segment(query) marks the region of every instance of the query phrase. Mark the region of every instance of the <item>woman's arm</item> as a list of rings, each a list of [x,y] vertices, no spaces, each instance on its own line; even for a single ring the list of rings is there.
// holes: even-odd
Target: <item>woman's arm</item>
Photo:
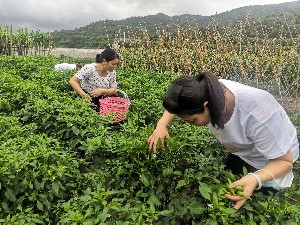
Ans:
[[[117,87],[112,87],[108,89],[102,88],[97,88],[93,90],[89,93],[91,95],[89,96],[96,97],[97,97],[101,95],[113,95],[117,93]]]
[[[84,97],[86,94],[82,89],[80,86],[79,81],[80,83],[80,79],[74,75],[69,81],[69,83],[74,90],[81,96]]]
[[[160,139],[162,142],[162,146],[164,146],[164,140],[165,138],[169,138],[169,134],[167,128],[167,127],[171,121],[175,118],[176,114],[172,114],[165,110],[164,114],[158,122],[156,128],[153,133],[148,139],[148,143],[150,147],[151,148],[152,148],[154,153],[156,153],[156,145],[158,140]]]
[[[274,177],[276,179],[282,177],[292,170],[293,166],[293,160],[292,155],[290,151],[289,151],[284,155],[275,159],[271,159],[261,170],[259,170],[255,173],[260,179],[262,183],[273,180]]]
[[[117,87],[115,86],[113,87],[112,87],[108,89],[102,89],[102,94],[110,95],[114,95],[117,94]]]
[[[293,169],[293,160],[292,155],[290,151],[289,150],[286,154],[280,157],[273,159],[269,160],[264,167],[254,173],[256,175],[250,174],[249,174],[243,177],[239,180],[235,182],[234,182],[230,185],[233,187],[240,185],[244,187],[244,193],[249,197],[251,196],[254,190],[259,183],[259,179],[261,183],[264,183],[284,176]],[[246,198],[238,196],[234,196],[227,194],[226,193],[226,197],[227,197],[231,200],[236,202],[235,207],[233,208],[238,209],[243,205],[246,200]]]

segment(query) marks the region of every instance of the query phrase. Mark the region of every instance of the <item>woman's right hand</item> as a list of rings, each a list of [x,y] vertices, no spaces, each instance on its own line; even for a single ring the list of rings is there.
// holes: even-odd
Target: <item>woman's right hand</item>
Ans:
[[[165,110],[163,115],[157,124],[156,128],[153,133],[148,139],[148,143],[150,148],[153,150],[154,154],[156,154],[158,140],[161,140],[162,148],[166,147],[165,146],[165,140],[166,138],[169,139],[169,134],[167,128],[168,124],[175,118],[175,114],[172,114]]]
[[[166,126],[164,125],[160,125],[158,124],[156,128],[152,134],[148,139],[148,143],[150,148],[153,150],[154,154],[156,154],[157,147],[157,143],[160,138],[162,145],[163,149],[165,146],[165,140],[166,138],[169,139],[169,134]]]
[[[82,97],[85,102],[87,103],[91,103],[92,101],[92,99],[90,95],[88,94],[84,94]]]

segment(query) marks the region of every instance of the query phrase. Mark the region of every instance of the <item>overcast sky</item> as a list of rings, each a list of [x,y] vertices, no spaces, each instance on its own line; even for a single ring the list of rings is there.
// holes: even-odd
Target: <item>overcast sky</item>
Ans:
[[[134,16],[139,16],[154,15],[158,13],[163,13],[170,16],[186,14],[186,13],[196,15],[208,16],[236,8],[251,5],[255,5],[276,4],[286,2],[293,2],[288,0],[0,0],[0,25],[13,25],[14,28],[19,27],[24,27],[31,30],[50,31],[65,29],[72,29],[81,27],[100,20],[110,19],[119,20],[128,18]]]

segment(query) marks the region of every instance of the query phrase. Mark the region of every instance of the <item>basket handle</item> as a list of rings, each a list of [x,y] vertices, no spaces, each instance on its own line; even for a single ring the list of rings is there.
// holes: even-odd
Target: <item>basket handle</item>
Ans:
[[[120,89],[117,89],[117,93],[121,93],[123,95],[124,99],[129,100],[128,96],[125,92]]]

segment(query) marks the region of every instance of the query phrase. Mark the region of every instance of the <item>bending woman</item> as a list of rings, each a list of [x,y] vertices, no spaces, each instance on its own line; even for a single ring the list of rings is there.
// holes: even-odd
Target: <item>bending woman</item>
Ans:
[[[184,76],[173,81],[167,91],[163,104],[165,111],[158,123],[153,133],[147,141],[155,154],[157,141],[161,139],[163,144],[165,138],[169,138],[167,127],[174,117],[177,116],[183,120],[193,125],[200,126],[208,126],[214,136],[222,143],[229,153],[227,158],[226,167],[231,170],[234,174],[239,175],[243,174],[243,167],[247,168],[249,174],[232,183],[232,187],[240,185],[244,187],[244,192],[249,198],[255,189],[259,189],[263,186],[266,191],[276,191],[280,189],[290,187],[293,179],[293,164],[299,156],[299,145],[296,130],[282,106],[279,104],[271,94],[263,90],[241,84],[236,82],[223,79],[218,80],[216,76],[208,72],[204,72],[194,76]],[[226,197],[236,202],[234,208],[239,209],[247,199],[245,197],[237,196],[233,196],[226,194]]]

